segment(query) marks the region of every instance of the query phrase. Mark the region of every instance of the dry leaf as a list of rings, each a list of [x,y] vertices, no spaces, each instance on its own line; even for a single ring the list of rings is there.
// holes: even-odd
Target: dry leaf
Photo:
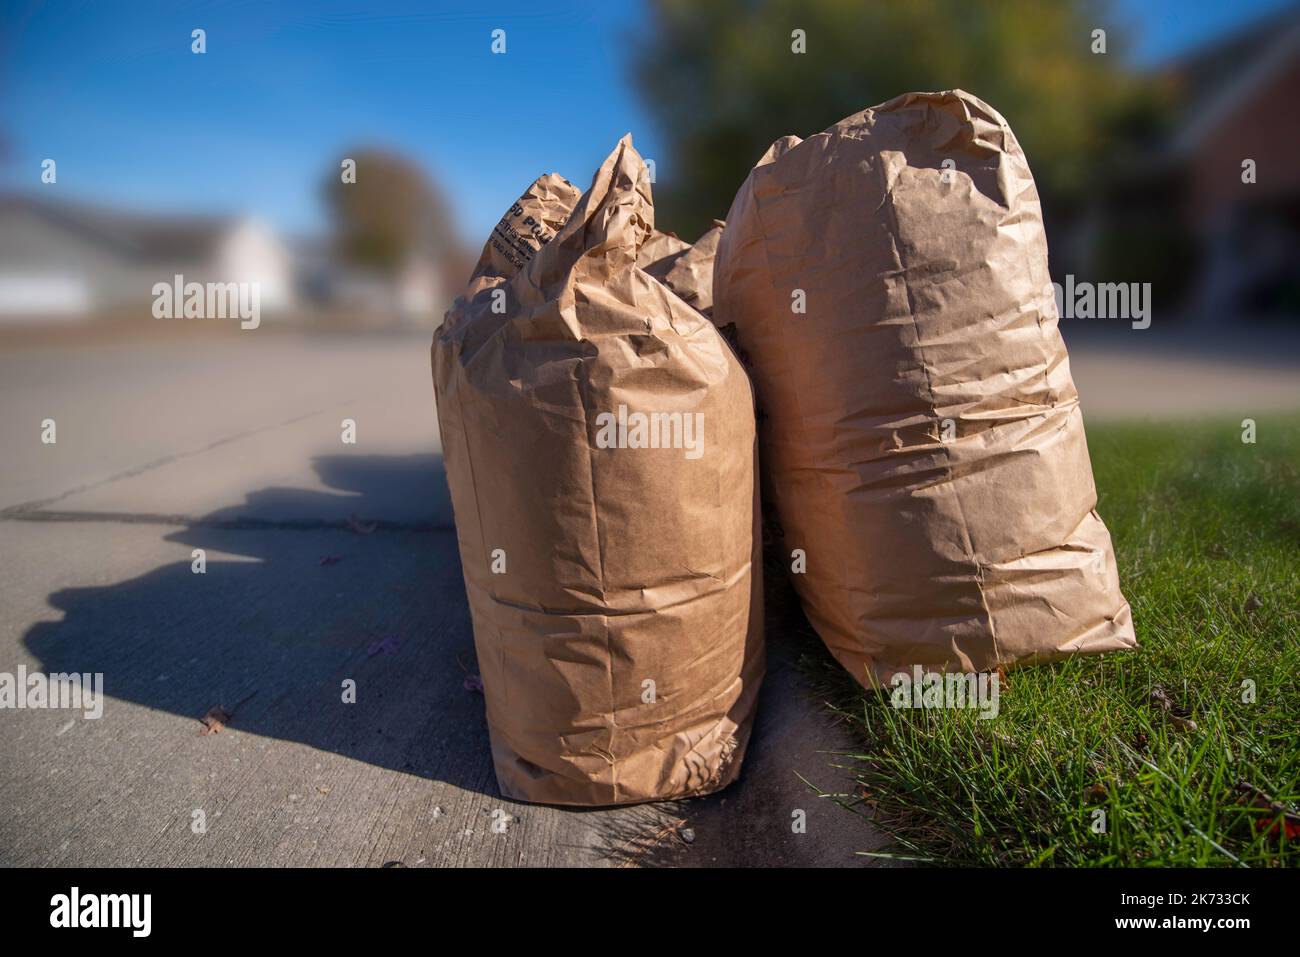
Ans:
[[[1234,789],[1242,796],[1242,803],[1270,811],[1271,817],[1259,817],[1254,823],[1255,831],[1271,835],[1285,834],[1288,840],[1300,840],[1300,815],[1291,811],[1281,802],[1274,799],[1261,789],[1245,782],[1238,782]]]
[[[1172,710],[1173,706],[1173,701],[1167,692],[1161,686],[1155,686],[1150,694],[1150,700],[1153,706],[1162,711],[1168,712]]]
[[[226,709],[221,704],[211,707],[200,720],[204,727],[199,733],[203,735],[218,733],[231,723],[235,713],[241,707],[257,693],[255,690],[244,697],[232,709]]]
[[[1088,804],[1100,802],[1106,800],[1109,796],[1108,790],[1103,783],[1095,783],[1085,788],[1083,794],[1084,802]]]
[[[1197,727],[1196,722],[1188,717],[1189,710],[1176,705],[1173,699],[1163,687],[1155,686],[1150,694],[1150,703],[1155,710],[1165,714],[1173,728],[1178,731],[1196,731]]]
[[[234,716],[219,705],[213,707],[200,719],[204,727],[199,733],[205,736],[211,734],[218,733],[228,725]]]

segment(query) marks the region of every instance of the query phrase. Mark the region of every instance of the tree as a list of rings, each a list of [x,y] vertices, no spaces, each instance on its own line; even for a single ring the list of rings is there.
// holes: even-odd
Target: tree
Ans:
[[[1099,2],[1012,0],[881,0],[720,0],[706,4],[688,0],[657,0],[651,9],[654,22],[636,51],[636,80],[648,106],[669,137],[670,163],[662,164],[656,198],[663,226],[691,238],[704,230],[712,217],[723,217],[747,172],[775,138],[788,134],[809,136],[852,114],[905,92],[962,88],[987,101],[1006,117],[1027,153],[1045,200],[1068,205],[1093,183],[1096,164],[1107,162],[1110,130],[1132,111],[1139,89],[1120,67],[1122,28]],[[1107,30],[1107,52],[1093,53],[1095,29]],[[806,34],[806,53],[792,53],[792,30]]]
[[[347,181],[342,160],[333,166],[323,182],[322,191],[334,225],[336,247],[340,255],[352,263],[392,275],[415,256],[443,257],[456,245],[449,206],[419,166],[397,154],[377,149],[357,149],[344,155],[355,162],[355,181]]]

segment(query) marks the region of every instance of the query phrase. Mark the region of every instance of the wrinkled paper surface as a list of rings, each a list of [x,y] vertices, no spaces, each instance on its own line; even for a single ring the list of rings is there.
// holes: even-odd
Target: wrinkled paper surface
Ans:
[[[996,111],[966,92],[905,95],[855,115],[804,141],[789,136],[773,144],[736,195],[716,254],[713,319],[722,327],[732,323],[755,383],[760,406],[765,495],[774,502],[788,548],[805,550],[806,573],[792,575],[809,619],[836,658],[865,686],[888,685],[891,675],[917,664],[934,671],[981,671],[1135,646],[1130,610],[1120,590],[1110,536],[1095,510],[1096,496],[1078,400],[1057,322],[1038,194],[1024,155],[1006,122]]]
[[[585,195],[553,173],[533,183],[493,232],[466,290],[435,336],[432,353],[438,412],[498,781],[510,798],[543,803],[598,806],[683,797],[717,790],[736,778],[747,743],[763,669],[760,540],[757,533],[756,444],[752,389],[743,370],[712,324],[664,281],[644,269],[668,258],[664,274],[691,250],[688,244],[655,230],[648,170],[626,136],[599,169]],[[630,413],[703,414],[703,441],[694,459],[681,448],[598,448],[599,417],[622,406]],[[683,267],[681,293],[700,292],[690,281],[700,270]]]

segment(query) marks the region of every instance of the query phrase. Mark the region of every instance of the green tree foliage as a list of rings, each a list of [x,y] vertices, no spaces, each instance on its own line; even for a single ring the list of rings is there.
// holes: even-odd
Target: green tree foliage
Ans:
[[[347,261],[385,273],[395,273],[411,256],[442,256],[454,243],[451,217],[446,202],[419,166],[402,156],[379,149],[360,149],[343,154],[356,161],[356,182],[344,182],[337,162],[325,176],[321,190],[333,223],[335,248]]]
[[[1136,83],[1122,71],[1120,43],[1126,30],[1104,4],[1065,0],[908,0],[899,3],[870,0],[656,0],[636,58],[636,79],[646,103],[667,134],[671,154],[657,183],[662,225],[690,238],[704,230],[712,217],[724,217],[736,189],[770,143],[786,133],[806,137],[854,113],[906,92],[962,88],[986,100],[1006,117],[1026,150],[1044,196],[1067,204],[1089,188],[1099,163],[1108,163],[1111,131],[1135,110]],[[1093,29],[1106,29],[1107,53],[1092,53]],[[806,32],[806,53],[792,53],[792,30]]]

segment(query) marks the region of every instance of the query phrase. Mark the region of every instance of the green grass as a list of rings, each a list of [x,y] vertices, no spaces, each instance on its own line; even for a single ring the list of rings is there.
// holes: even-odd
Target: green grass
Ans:
[[[1243,444],[1238,424],[1097,426],[1088,430],[1102,516],[1110,528],[1140,645],[1139,650],[1014,671],[1002,688],[999,717],[982,721],[975,710],[894,710],[883,696],[864,693],[817,655],[814,663],[829,699],[862,736],[862,752],[839,761],[855,778],[855,791],[832,798],[887,829],[895,841],[889,855],[946,864],[1005,866],[1294,866],[1300,862],[1300,834],[1287,839],[1282,811],[1300,812],[1300,417],[1259,418],[1257,444]],[[1256,703],[1242,701],[1245,681],[1254,682]],[[1096,833],[1096,811],[1105,811],[1105,832]]]

